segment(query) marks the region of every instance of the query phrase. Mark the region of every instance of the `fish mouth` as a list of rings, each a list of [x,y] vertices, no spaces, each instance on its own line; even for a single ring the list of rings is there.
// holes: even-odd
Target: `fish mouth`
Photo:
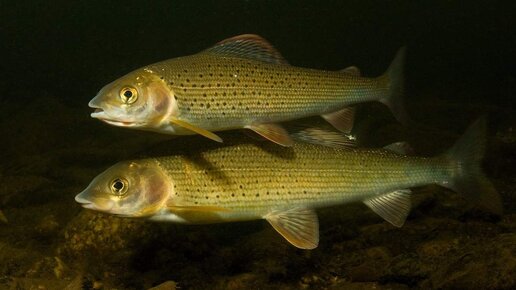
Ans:
[[[126,121],[121,121],[110,118],[105,112],[102,108],[100,108],[96,107],[94,112],[89,115],[93,118],[94,118],[98,119],[111,125],[123,127],[132,127],[136,126],[136,122]]]
[[[95,210],[95,207],[93,203],[92,202],[81,197],[81,194],[79,194],[75,197],[75,201],[80,204],[83,208]]]
[[[112,213],[110,212],[113,206],[112,202],[108,200],[100,200],[92,201],[81,196],[85,195],[86,194],[82,192],[75,196],[75,201],[80,204],[83,208],[101,212]]]

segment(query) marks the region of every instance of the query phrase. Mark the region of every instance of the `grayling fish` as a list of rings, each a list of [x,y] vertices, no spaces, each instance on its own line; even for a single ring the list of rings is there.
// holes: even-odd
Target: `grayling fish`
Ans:
[[[317,247],[319,240],[318,221],[315,208],[360,201],[395,226],[402,226],[411,208],[409,188],[429,184],[438,184],[462,193],[494,212],[501,213],[501,202],[497,192],[481,171],[480,161],[484,151],[486,121],[481,120],[473,124],[451,149],[444,154],[434,157],[410,157],[399,152],[399,146],[389,146],[384,149],[337,148],[305,143],[296,143],[289,149],[269,144],[238,144],[166,157],[120,162],[97,176],[85,190],[76,196],[76,201],[86,208],[123,216],[148,218],[152,220],[188,223],[209,223],[265,219],[284,237],[297,248],[310,249]]]
[[[102,88],[96,97],[90,101],[89,106],[97,110],[90,115],[112,125],[178,135],[200,134],[217,141],[223,141],[214,131],[244,128],[250,129],[264,137],[284,146],[292,146],[292,140],[287,133],[278,123],[310,116],[320,115],[341,131],[347,132],[351,129],[347,121],[353,113],[347,107],[354,104],[371,101],[379,101],[389,106],[398,119],[405,118],[400,100],[403,84],[402,74],[404,53],[400,51],[386,73],[376,78],[362,78],[357,68],[351,67],[341,71],[327,71],[290,66],[268,42],[259,36],[246,34],[225,40],[208,49],[193,55],[166,60],[140,68],[118,79]]]

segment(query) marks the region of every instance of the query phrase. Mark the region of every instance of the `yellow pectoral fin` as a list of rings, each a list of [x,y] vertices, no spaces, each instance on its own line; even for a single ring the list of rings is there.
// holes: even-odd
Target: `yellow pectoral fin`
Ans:
[[[172,118],[171,121],[174,124],[182,127],[201,135],[218,142],[222,143],[224,141],[219,136],[209,131],[199,127],[193,125],[187,122],[174,118]]]
[[[227,212],[231,211],[229,209],[217,206],[208,206],[210,205],[202,206],[188,206],[172,205],[168,205],[167,208],[173,212]]]
[[[216,206],[205,205],[201,206],[194,206],[186,205],[188,206],[174,205],[168,205],[167,207],[170,212],[180,217],[186,221],[190,223],[197,224],[214,223],[221,222],[225,221],[221,213],[225,212],[229,212],[230,210],[222,207]]]

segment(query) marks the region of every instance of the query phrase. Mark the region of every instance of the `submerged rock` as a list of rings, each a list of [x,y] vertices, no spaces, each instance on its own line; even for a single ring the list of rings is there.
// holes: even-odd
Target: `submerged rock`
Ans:
[[[153,229],[152,224],[141,220],[134,220],[121,218],[114,216],[92,212],[93,211],[83,210],[68,225],[64,232],[64,242],[58,249],[58,253],[75,257],[84,257],[91,256],[93,252],[97,258],[104,259],[109,259],[115,255],[125,253],[130,256],[136,250],[150,239],[155,238],[157,234]]]

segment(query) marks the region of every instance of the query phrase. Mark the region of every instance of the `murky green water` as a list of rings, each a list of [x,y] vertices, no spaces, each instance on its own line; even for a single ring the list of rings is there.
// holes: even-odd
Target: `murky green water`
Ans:
[[[126,1],[27,1],[6,3],[0,2],[0,46],[2,53],[0,85],[0,132],[2,136],[0,174],[0,289],[146,289],[168,281],[182,289],[404,289],[412,288],[509,289],[516,287],[516,207],[515,203],[516,159],[516,80],[514,3],[501,0],[495,3],[450,1],[270,1]],[[457,194],[436,186],[414,189],[414,207],[405,226],[397,230],[360,204],[320,210],[321,245],[313,251],[303,251],[290,246],[263,221],[200,226],[161,224],[118,218],[81,209],[73,199],[97,174],[118,161],[144,156],[156,156],[192,146],[204,146],[209,141],[197,136],[174,139],[167,136],[112,127],[90,118],[87,103],[102,86],[131,70],[156,61],[197,52],[225,38],[243,33],[256,33],[266,38],[294,65],[335,70],[356,64],[365,76],[375,76],[383,72],[400,46],[407,45],[406,100],[413,123],[406,127],[398,125],[384,106],[376,104],[360,105],[357,126],[363,146],[382,146],[398,140],[407,140],[419,155],[431,155],[447,149],[471,122],[483,114],[489,114],[489,140],[484,169],[504,199],[505,214],[500,218],[480,211]],[[240,136],[239,132],[225,132],[221,136]]]

